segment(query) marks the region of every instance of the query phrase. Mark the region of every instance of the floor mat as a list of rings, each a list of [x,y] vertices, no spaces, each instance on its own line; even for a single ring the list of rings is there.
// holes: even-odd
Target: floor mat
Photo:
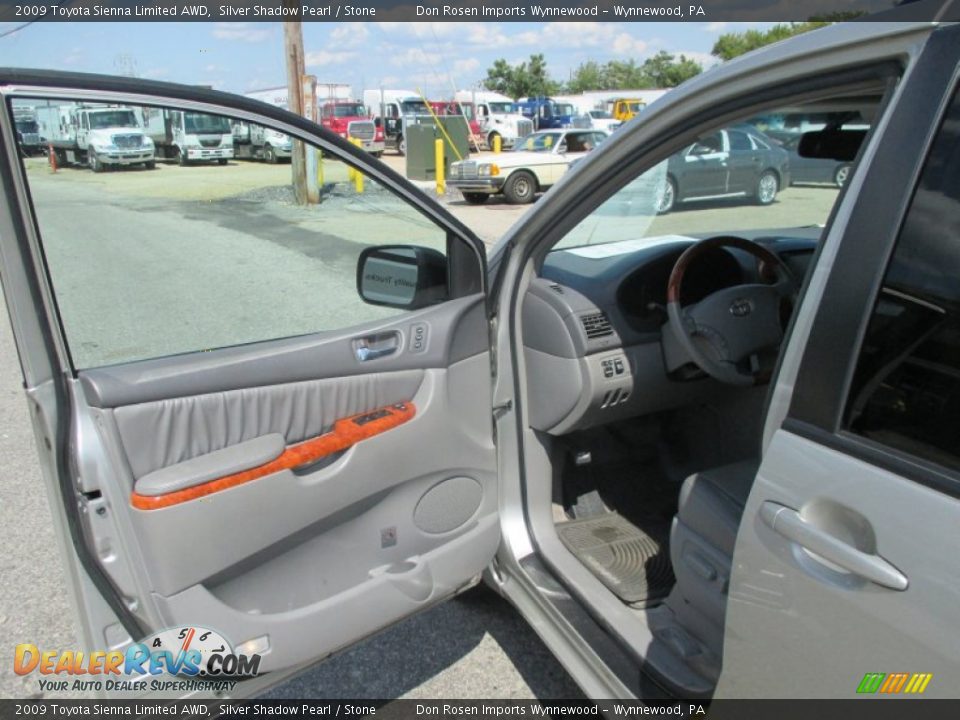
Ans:
[[[639,607],[645,607],[666,596],[675,582],[668,549],[669,523],[653,519],[642,531],[618,514],[610,513],[601,516],[570,521],[556,525],[558,534],[566,547],[607,587],[626,603]]]

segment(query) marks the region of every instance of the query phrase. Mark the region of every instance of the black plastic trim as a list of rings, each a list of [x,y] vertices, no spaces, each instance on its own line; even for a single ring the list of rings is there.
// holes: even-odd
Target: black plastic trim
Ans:
[[[932,34],[908,79],[880,142],[897,150],[878,153],[871,165],[869,178],[862,189],[846,226],[846,231],[818,308],[798,373],[788,417],[834,432],[838,430],[853,371],[870,314],[920,174],[951,94],[949,90],[957,73],[957,59],[960,46],[960,25],[938,29]]]

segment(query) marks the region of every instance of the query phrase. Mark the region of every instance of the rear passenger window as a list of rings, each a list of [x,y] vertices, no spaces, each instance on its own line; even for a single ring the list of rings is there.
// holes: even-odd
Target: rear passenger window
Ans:
[[[960,96],[956,97],[936,138],[889,265],[867,329],[844,414],[844,429],[897,450],[954,470],[960,470],[960,448],[956,439],[960,422]]]
[[[750,139],[746,134],[738,131],[729,131],[730,147],[732,151],[749,151],[753,149]]]

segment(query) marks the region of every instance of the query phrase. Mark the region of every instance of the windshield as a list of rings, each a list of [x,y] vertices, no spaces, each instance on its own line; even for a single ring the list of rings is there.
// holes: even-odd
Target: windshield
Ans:
[[[644,107],[644,103],[640,102],[629,102],[628,105],[630,111],[635,112],[641,112]]]
[[[575,114],[575,110],[572,104],[566,103],[557,103],[555,106],[555,114],[562,116],[571,116]]]
[[[629,182],[585,218],[554,247],[562,249],[598,245],[581,253],[586,257],[606,257],[655,243],[728,234],[750,237],[759,233],[775,237],[818,237],[852,169],[850,162],[824,158],[797,158],[766,133],[776,112],[757,119],[713,127],[689,138],[686,146]],[[792,107],[794,126],[828,125],[832,122],[845,122],[844,127],[862,128],[866,125],[858,115],[854,120],[835,112],[829,119],[812,114],[802,118]],[[737,162],[746,156],[748,165]],[[698,154],[697,147],[710,149]]]
[[[38,133],[38,125],[36,121],[32,120],[19,120],[15,122],[16,129],[22,133]]]
[[[216,134],[223,134],[232,132],[228,117],[188,112],[184,114],[184,129],[186,133],[199,134],[203,133]]]
[[[514,151],[519,152],[525,151],[540,152],[548,152],[560,141],[561,133],[556,132],[554,133],[536,133],[528,136],[521,141],[516,143],[514,147]]]
[[[139,127],[134,114],[132,110],[111,110],[89,113],[88,116],[90,129],[102,129],[114,127]]]
[[[412,115],[429,114],[427,106],[423,101],[417,100],[411,100],[401,102],[401,107],[403,114],[407,115],[414,114]]]
[[[338,104],[333,106],[333,116],[338,118],[349,117],[364,117],[366,113],[363,105],[359,104]]]
[[[589,116],[595,119],[612,119],[612,116],[608,112],[601,110],[592,110],[588,112]]]
[[[507,102],[489,102],[490,113],[494,113],[511,114],[516,113],[516,109],[513,103]]]

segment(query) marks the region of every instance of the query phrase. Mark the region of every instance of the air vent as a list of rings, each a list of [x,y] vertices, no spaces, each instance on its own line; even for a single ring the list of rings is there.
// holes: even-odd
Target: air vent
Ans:
[[[584,328],[588,340],[604,337],[612,334],[612,329],[609,320],[604,312],[597,313],[581,316],[580,320]]]

